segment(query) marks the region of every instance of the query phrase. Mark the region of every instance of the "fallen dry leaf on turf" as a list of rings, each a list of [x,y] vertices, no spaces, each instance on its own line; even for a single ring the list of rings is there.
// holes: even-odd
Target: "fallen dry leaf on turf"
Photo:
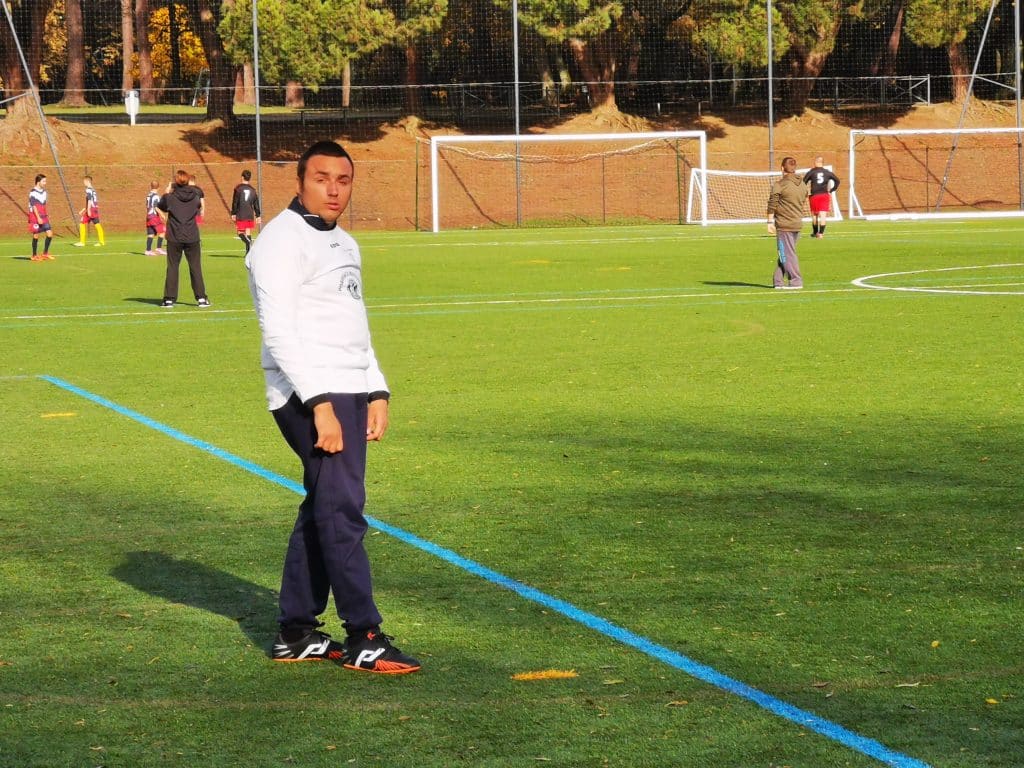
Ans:
[[[518,681],[531,681],[574,678],[579,676],[574,670],[553,670],[547,670],[519,673],[512,675],[512,679]]]
[[[988,698],[985,700],[987,704],[992,705],[998,705],[1000,702],[996,699],[992,698]]]

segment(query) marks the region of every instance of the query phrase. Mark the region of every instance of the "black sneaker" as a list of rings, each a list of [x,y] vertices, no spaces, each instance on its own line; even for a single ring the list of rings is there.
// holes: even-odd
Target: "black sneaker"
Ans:
[[[175,301],[170,299],[165,299],[161,302],[160,306],[164,308],[170,308],[175,305]]]
[[[331,660],[332,661],[341,661],[344,654],[344,648],[342,644],[333,640],[330,635],[312,628],[308,633],[298,640],[293,642],[286,642],[280,632],[275,639],[272,651],[272,659],[277,662],[298,662]]]
[[[406,655],[390,643],[393,638],[383,633],[376,627],[361,633],[348,636],[343,647],[344,655],[341,664],[347,669],[385,674],[403,674],[418,671],[421,667],[420,661]]]
[[[197,300],[197,307],[203,308],[210,307],[211,303],[208,299],[204,297]]]

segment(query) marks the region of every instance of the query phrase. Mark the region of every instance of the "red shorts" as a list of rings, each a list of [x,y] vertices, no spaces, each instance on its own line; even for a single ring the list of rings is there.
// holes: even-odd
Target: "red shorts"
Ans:
[[[146,221],[147,234],[163,236],[165,234],[166,228],[162,219],[157,215],[153,215],[151,216],[147,216]]]
[[[202,225],[203,223],[203,216],[201,215],[196,215],[195,220],[196,225]]]
[[[52,231],[52,228],[49,222],[39,223],[35,221],[29,221],[29,232],[35,235],[44,232]]]
[[[809,201],[810,212],[813,214],[830,213],[831,196],[828,192],[810,196]]]
[[[87,212],[88,213],[83,214],[80,220],[81,224],[99,224],[100,220],[97,212],[95,215],[91,215]]]
[[[241,233],[255,229],[255,224],[254,220],[236,220],[235,223],[236,228],[236,232]]]

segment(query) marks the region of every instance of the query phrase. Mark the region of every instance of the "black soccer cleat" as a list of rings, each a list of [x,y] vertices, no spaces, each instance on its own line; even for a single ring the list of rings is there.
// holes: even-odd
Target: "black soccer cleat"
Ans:
[[[404,674],[417,671],[422,667],[419,661],[403,653],[390,643],[393,638],[382,633],[377,626],[360,633],[348,636],[343,647],[344,655],[341,664],[348,669],[384,674]]]
[[[344,651],[343,645],[333,640],[330,635],[315,629],[310,629],[308,633],[295,642],[286,642],[280,632],[275,639],[272,650],[272,660],[278,662],[294,662],[323,661],[327,660],[339,662],[343,659]]]

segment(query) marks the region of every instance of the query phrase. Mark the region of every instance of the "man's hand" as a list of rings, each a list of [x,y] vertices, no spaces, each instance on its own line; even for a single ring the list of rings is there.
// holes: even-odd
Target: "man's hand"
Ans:
[[[332,404],[328,401],[316,405],[313,409],[314,426],[316,430],[317,440],[314,447],[331,454],[343,451],[343,437],[341,425],[336,416]]]
[[[388,401],[385,399],[378,399],[369,403],[368,407],[367,430],[367,441],[380,441],[388,426]]]
[[[776,235],[776,225],[772,222],[767,222],[767,230],[769,235]]]

